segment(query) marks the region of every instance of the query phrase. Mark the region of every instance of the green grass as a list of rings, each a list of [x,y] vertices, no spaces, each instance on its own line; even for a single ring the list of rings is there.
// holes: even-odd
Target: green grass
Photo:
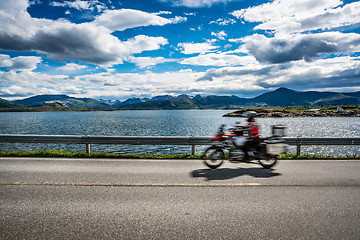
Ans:
[[[102,153],[92,153],[88,154],[83,152],[71,152],[67,150],[45,149],[40,151],[32,151],[28,152],[24,151],[8,151],[0,152],[0,157],[33,157],[56,158],[108,158],[125,159],[123,158],[132,159],[201,159],[203,154],[194,154],[196,155],[188,154],[160,155],[162,154],[154,155],[128,154]],[[281,160],[311,159],[348,159],[360,159],[360,156],[356,155],[345,156],[341,157],[330,156],[326,156],[310,155],[308,154],[296,156],[295,154],[288,153],[279,156],[278,159]]]
[[[329,159],[340,159],[344,160],[349,159],[360,159],[360,156],[356,155],[342,156],[323,156],[306,154],[297,156],[294,154],[288,153],[279,156],[278,159],[283,160],[290,160],[295,159],[293,160],[300,159],[314,159],[312,160],[320,159],[324,160]]]
[[[46,150],[47,149],[39,151],[32,151],[28,152],[24,151],[12,151],[0,152],[0,157],[46,157],[53,158],[51,157],[64,158],[119,158],[142,159],[200,159],[203,154],[194,154],[196,155],[188,154],[160,155],[151,155],[131,154],[127,154],[105,153],[92,153],[88,154],[83,152],[71,152],[67,150],[58,150],[54,149]]]

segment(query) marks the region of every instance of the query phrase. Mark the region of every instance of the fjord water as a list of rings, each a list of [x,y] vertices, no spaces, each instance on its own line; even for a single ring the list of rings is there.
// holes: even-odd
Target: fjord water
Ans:
[[[220,124],[225,124],[229,127],[233,126],[238,120],[242,125],[246,124],[245,119],[239,118],[226,118],[222,116],[232,110],[142,110],[140,111],[106,111],[84,112],[4,112],[0,113],[0,134],[25,134],[48,135],[94,135],[117,136],[214,136]],[[257,119],[260,125],[262,136],[269,136],[271,131],[271,125],[282,124],[287,126],[286,132],[288,137],[360,137],[360,119],[348,117],[338,118],[324,117],[322,118],[261,118]],[[145,154],[161,154],[190,153],[190,146],[144,146],[114,145],[92,145],[92,152],[136,153]],[[5,144],[0,144],[0,151],[25,151],[55,148],[56,149],[67,149],[71,151],[84,151],[85,145],[39,144]],[[334,156],[360,154],[359,146],[311,146],[302,148],[302,154],[332,155]],[[197,152],[201,151],[206,147],[198,145]],[[292,146],[289,151],[295,152]]]

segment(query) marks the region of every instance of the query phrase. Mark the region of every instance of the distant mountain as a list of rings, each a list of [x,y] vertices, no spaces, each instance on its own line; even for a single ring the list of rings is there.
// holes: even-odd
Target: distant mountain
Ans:
[[[195,103],[203,107],[204,108],[215,108],[226,107],[239,106],[243,106],[248,104],[248,99],[244,98],[240,98],[236,96],[206,96],[208,97],[203,97],[199,98],[199,97],[193,99]]]
[[[150,99],[150,101],[161,100],[169,99],[174,98],[172,96],[168,95],[162,95],[160,96],[156,96]]]
[[[311,106],[334,105],[360,105],[360,92],[347,93],[325,92],[308,91],[306,92],[296,91],[285,88],[279,88],[274,91],[262,94],[254,98],[242,98],[235,96],[209,96],[203,97],[199,95],[192,97],[186,95],[182,95],[172,98],[154,101],[142,101],[138,98],[136,103],[131,105],[123,104],[118,108],[123,109],[199,109],[222,108],[250,107],[259,106]]]
[[[146,102],[150,99],[146,98],[146,99],[137,98],[130,98],[128,99],[123,102],[119,102],[113,105],[113,107],[117,107],[126,105],[130,105]]]
[[[4,99],[1,99],[0,97],[0,108],[20,108],[25,106],[23,105],[17,104]]]
[[[128,105],[124,105],[118,108],[121,109],[143,109],[141,110],[152,109],[203,109],[226,108],[237,107],[242,106],[247,104],[248,100],[244,98],[240,98],[236,96],[210,96],[202,97],[199,95],[193,97],[186,95],[180,95],[177,97],[171,98],[145,102]]]
[[[290,106],[311,106],[334,105],[360,105],[360,92],[345,93],[308,91],[306,92],[296,91],[285,88],[280,88],[273,91],[265,93],[253,98],[241,98],[237,96],[205,96],[197,95],[194,97],[184,94],[174,97],[168,95],[158,96],[151,98],[131,98],[124,101],[114,100],[102,100],[100,101],[89,98],[76,98],[65,95],[40,95],[12,102],[0,99],[0,107],[5,111],[8,109],[18,109],[25,108],[30,105],[33,109],[47,110],[52,111],[50,109],[59,110],[67,108],[98,109],[126,109],[130,110],[145,109],[207,109],[230,108],[264,106],[277,106],[281,107]]]
[[[356,92],[347,93],[346,95],[354,97],[359,97],[360,99],[360,91]]]
[[[108,109],[112,108],[110,105],[90,98],[78,98],[70,97],[66,95],[39,95],[31,97],[21,100],[17,100],[13,103],[20,104],[27,106],[33,106],[42,105],[50,103],[61,103],[63,106],[79,108],[79,107],[83,108],[104,109]]]
[[[102,99],[99,99],[99,101],[107,104],[111,106],[114,106],[112,105],[116,104],[120,102],[121,104],[121,101],[117,100]]]
[[[122,102],[121,101],[117,101],[112,104],[113,107],[121,107],[127,105],[133,104],[137,104],[151,101],[164,100],[175,98],[169,95],[163,95],[161,96],[156,96],[150,99],[151,98],[130,98]],[[177,97],[178,98],[181,96]]]
[[[263,94],[250,100],[250,104],[251,103],[255,105],[272,106],[286,106],[315,105],[319,106],[324,105],[356,105],[360,104],[360,93],[345,93],[327,92],[323,92],[309,91],[305,92],[295,91],[290,89],[284,88],[279,88],[277,90]]]
[[[305,92],[295,91],[290,89],[284,88],[280,88],[271,92],[265,93],[257,97],[253,98],[250,102],[255,105],[272,106],[286,106],[309,105],[314,105],[315,102],[321,99],[330,97],[337,93],[325,92],[311,92],[313,91]]]
[[[138,110],[165,109],[171,109],[169,110],[178,109],[197,109],[200,107],[199,106],[195,104],[193,100],[189,98],[172,98],[170,99],[164,99],[160,100],[150,101],[139,103],[129,105],[125,105],[118,108],[118,109],[131,110]]]

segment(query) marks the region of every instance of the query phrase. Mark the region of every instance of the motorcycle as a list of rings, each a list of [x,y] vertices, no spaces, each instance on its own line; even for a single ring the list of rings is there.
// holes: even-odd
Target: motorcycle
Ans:
[[[216,169],[223,164],[224,160],[228,160],[235,163],[242,162],[252,163],[256,160],[263,168],[270,169],[277,163],[277,157],[282,154],[286,153],[286,145],[283,138],[285,131],[285,126],[281,125],[272,125],[272,136],[265,138],[261,138],[259,143],[248,151],[249,158],[246,158],[242,148],[248,139],[246,132],[241,126],[230,129],[226,132],[224,131],[225,125],[221,125],[216,136],[209,140],[215,142],[215,144],[204,151],[203,156],[203,161],[205,165],[212,169]]]

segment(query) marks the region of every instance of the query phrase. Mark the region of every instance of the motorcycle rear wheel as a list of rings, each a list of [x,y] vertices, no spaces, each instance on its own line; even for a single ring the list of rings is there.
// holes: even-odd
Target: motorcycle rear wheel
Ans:
[[[264,168],[266,169],[270,169],[277,164],[277,159],[274,155],[273,157],[271,157],[264,159],[259,160],[260,165]]]
[[[205,150],[204,154],[203,155],[203,161],[205,165],[212,169],[215,169],[222,165],[224,161],[225,157],[225,155],[222,149],[217,147],[213,147],[213,146]]]

